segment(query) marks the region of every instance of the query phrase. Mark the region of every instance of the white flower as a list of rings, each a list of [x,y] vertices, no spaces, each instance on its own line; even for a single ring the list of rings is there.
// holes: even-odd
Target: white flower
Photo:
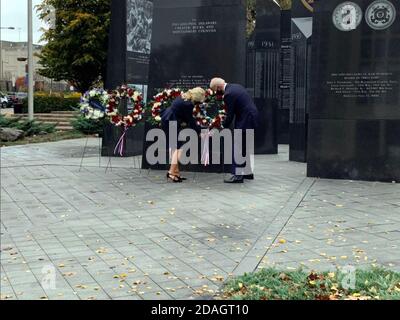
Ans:
[[[161,107],[162,104],[159,102],[158,102],[154,104],[153,107],[154,109],[160,107]]]
[[[160,116],[156,116],[158,117],[155,117],[155,121],[160,122],[161,122],[162,118]]]
[[[94,110],[93,115],[94,118],[98,119],[103,116],[103,113],[99,110]]]
[[[136,90],[133,96],[134,101],[138,101],[138,99],[140,95],[141,94],[137,91]]]
[[[97,94],[95,90],[91,90],[89,93],[90,98],[91,97],[95,97]]]

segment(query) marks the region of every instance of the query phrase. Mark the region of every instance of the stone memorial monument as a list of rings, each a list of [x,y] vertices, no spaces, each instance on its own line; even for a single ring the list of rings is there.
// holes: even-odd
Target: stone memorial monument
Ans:
[[[289,136],[290,100],[291,88],[292,84],[291,67],[291,19],[292,15],[291,10],[281,10],[281,28],[280,32],[281,38],[281,61],[280,84],[280,103],[278,111],[278,123],[277,127],[278,131],[278,144],[289,144]]]
[[[256,130],[256,140],[255,142],[256,154],[277,154],[278,150],[278,111],[280,104],[280,92],[279,88],[281,63],[280,56],[281,34],[280,35],[281,12],[280,7],[272,0],[257,0],[257,13],[256,28],[252,38],[248,43],[247,68],[247,86],[259,110],[261,127]]]
[[[303,162],[307,162],[307,145],[308,123],[308,117],[310,98],[310,76],[312,64],[311,55],[311,47],[313,22],[312,17],[314,0],[295,0],[292,4],[292,19],[291,23],[292,31],[292,46],[291,69],[292,80],[291,91],[290,118],[290,151],[289,155],[290,161]]]
[[[311,83],[309,120],[308,175],[312,177],[381,181],[400,181],[400,2],[396,0],[331,0],[315,2]]]
[[[149,0],[111,0],[111,23],[109,43],[107,72],[106,89],[113,89],[123,84],[126,84],[131,87],[135,87],[143,93],[145,98],[148,90],[148,80],[149,66],[152,32],[153,10],[153,1]],[[144,130],[144,124],[141,124],[136,127],[129,130],[126,136],[124,156],[132,156],[141,155],[143,150]],[[107,124],[104,130],[103,139],[102,156],[114,156],[114,149],[123,132],[123,128],[116,127],[111,124]],[[122,113],[127,114],[129,106],[122,104]]]
[[[178,87],[184,90],[198,86],[207,88],[213,76],[221,76],[228,82],[245,85],[245,39],[246,21],[245,0],[154,0],[153,14],[152,41],[150,63],[148,97],[154,96],[160,89]],[[222,166],[189,165],[184,170],[195,171],[212,171],[223,172]],[[163,165],[150,165],[143,156],[143,168],[164,169]],[[145,143],[144,155],[150,144]],[[152,127],[146,124],[146,132]]]

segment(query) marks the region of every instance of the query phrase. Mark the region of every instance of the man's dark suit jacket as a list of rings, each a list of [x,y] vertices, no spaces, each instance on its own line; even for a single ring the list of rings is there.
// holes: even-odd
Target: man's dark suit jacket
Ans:
[[[227,106],[228,110],[227,117],[223,125],[226,128],[230,127],[235,118],[235,129],[240,129],[244,130],[249,129],[255,129],[258,125],[258,110],[249,94],[246,89],[242,86],[237,84],[227,84],[225,91],[224,100]]]

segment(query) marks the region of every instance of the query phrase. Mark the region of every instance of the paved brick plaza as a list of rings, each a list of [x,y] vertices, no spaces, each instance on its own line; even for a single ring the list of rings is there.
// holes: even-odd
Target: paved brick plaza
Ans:
[[[203,174],[187,174],[189,181],[183,184],[166,184],[164,172],[144,171],[138,170],[139,159],[98,159],[99,141],[91,139],[80,170],[84,140],[78,140],[1,149],[1,299],[196,299],[213,297],[230,274],[239,274],[274,265],[285,270],[302,267],[306,269],[328,270],[347,265],[366,267],[374,265],[400,271],[400,184],[390,184],[309,179],[305,177],[306,165],[288,162],[288,149],[282,145],[279,156],[260,156],[256,158],[257,180],[243,185],[223,185],[221,175]],[[56,289],[41,286],[46,270],[56,269]]]

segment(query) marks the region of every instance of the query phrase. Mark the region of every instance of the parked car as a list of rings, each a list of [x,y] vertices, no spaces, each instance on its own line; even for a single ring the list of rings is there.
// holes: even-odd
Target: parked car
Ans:
[[[16,101],[17,99],[18,103],[22,103],[22,101],[28,97],[28,94],[25,92],[17,92],[16,95]]]
[[[5,108],[9,107],[9,102],[8,98],[5,94],[1,93],[0,94],[0,106],[1,108]]]
[[[22,102],[26,97],[27,99],[27,93],[21,92],[15,93],[17,92],[8,92],[7,94],[10,106],[11,107],[16,104],[22,103]]]
[[[7,95],[9,102],[11,108],[17,101],[16,100],[16,93],[14,92],[8,92]]]

